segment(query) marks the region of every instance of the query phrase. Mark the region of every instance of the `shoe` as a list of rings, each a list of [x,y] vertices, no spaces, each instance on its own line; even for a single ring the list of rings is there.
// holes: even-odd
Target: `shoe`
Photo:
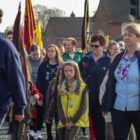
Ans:
[[[88,138],[90,137],[86,134],[86,135],[81,136],[84,138]]]
[[[31,140],[37,140],[36,133],[35,134],[34,130],[30,130],[29,136]]]
[[[84,133],[80,133],[78,137],[81,138],[85,138],[83,139],[88,138],[90,137],[88,135]]]
[[[42,128],[45,128],[45,123],[43,123]]]
[[[42,140],[41,132],[39,130],[38,132],[37,130],[36,135],[37,140]]]

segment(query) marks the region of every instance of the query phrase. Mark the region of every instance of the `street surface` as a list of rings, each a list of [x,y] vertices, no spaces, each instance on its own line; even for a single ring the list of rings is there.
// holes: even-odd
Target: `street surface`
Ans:
[[[11,138],[9,134],[7,134],[8,130],[8,125],[6,121],[3,125],[3,126],[0,130],[0,140],[11,140]],[[42,132],[43,140],[46,140],[46,128],[42,128]],[[80,132],[79,137],[79,140],[91,140],[89,138],[85,138],[81,136],[80,137],[81,133]],[[52,130],[54,140],[55,140],[55,129],[54,124]],[[87,136],[89,134],[88,129],[86,130]]]

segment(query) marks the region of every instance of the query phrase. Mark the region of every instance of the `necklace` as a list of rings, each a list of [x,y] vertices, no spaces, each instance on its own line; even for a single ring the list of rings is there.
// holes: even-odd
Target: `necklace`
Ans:
[[[64,93],[68,93],[69,95],[75,91],[76,89],[77,81],[75,80],[71,87],[70,86],[69,91],[66,91],[66,79],[65,79],[62,84],[62,90]]]

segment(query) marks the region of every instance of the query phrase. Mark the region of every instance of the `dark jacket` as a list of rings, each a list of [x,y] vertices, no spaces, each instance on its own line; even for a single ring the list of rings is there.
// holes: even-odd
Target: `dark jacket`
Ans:
[[[125,52],[122,52],[118,54],[114,59],[110,67],[109,72],[109,78],[106,85],[106,89],[102,102],[102,111],[104,112],[108,112],[113,110],[114,103],[116,98],[116,94],[117,95],[115,91],[116,85],[116,80],[114,74],[114,72],[120,61],[124,53]],[[138,64],[139,72],[140,74],[140,49],[138,49],[135,53],[138,60]],[[139,94],[140,95],[140,91]],[[138,97],[140,98],[140,96]],[[140,105],[140,103],[138,104]],[[139,107],[140,110],[140,106]],[[140,84],[140,81],[139,82]]]
[[[50,82],[47,92],[46,99],[45,108],[45,112],[44,119],[45,119],[49,118],[50,120],[50,122],[55,115],[57,110],[57,99],[56,101],[57,93],[57,87],[55,87],[56,85],[56,78],[53,78]]]
[[[86,54],[84,58],[80,61],[79,66],[81,74],[82,77],[85,82],[88,86],[89,92],[89,100],[90,106],[95,107],[95,109],[98,105],[99,107],[99,92],[100,86],[107,71],[109,67],[111,60],[111,58],[105,53],[104,52],[104,56],[101,58],[96,62],[95,62],[91,51],[90,53]]]
[[[0,37],[0,117],[3,117],[8,111],[10,102],[10,98],[11,96],[14,102],[14,113],[17,114],[23,114],[25,106],[26,106],[27,102],[26,103],[25,85],[25,81],[21,66],[20,58],[14,45],[9,41],[5,39]]]
[[[51,102],[54,97],[54,94],[57,94],[53,92],[55,92],[54,88],[56,80],[56,78],[53,78],[50,82],[48,88],[46,96],[45,110],[45,115],[44,115],[46,119],[48,109]]]
[[[50,81],[55,77],[57,69],[58,64],[52,65],[47,62],[44,62],[46,63],[42,63],[39,67],[38,72],[37,84],[37,88],[42,95],[43,93],[43,99],[44,103],[45,103],[47,91],[49,84]]]

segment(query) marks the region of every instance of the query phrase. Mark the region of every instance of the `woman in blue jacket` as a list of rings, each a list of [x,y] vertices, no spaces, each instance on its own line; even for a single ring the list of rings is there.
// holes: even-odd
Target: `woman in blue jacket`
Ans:
[[[127,26],[124,31],[124,41],[126,45],[127,46],[125,51],[117,55],[112,63],[110,68],[109,71],[109,78],[107,82],[107,85],[105,94],[103,98],[102,107],[103,113],[102,113],[104,117],[106,116],[107,112],[111,111],[112,115],[112,120],[115,138],[115,140],[127,140],[128,135],[130,128],[132,122],[134,126],[138,140],[140,139],[140,25],[135,23],[132,23]]]

